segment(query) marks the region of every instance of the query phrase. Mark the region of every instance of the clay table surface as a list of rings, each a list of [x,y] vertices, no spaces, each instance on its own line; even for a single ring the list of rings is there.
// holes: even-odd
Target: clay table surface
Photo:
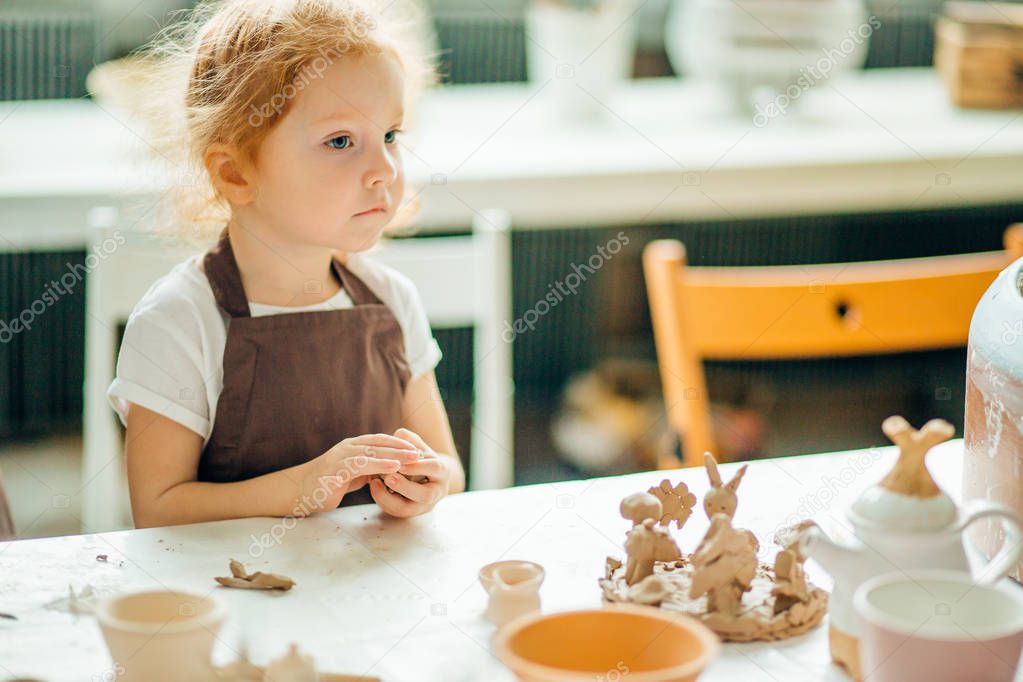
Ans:
[[[514,680],[490,651],[494,628],[481,617],[487,597],[476,579],[479,567],[499,559],[529,559],[543,564],[548,572],[541,593],[544,611],[600,607],[599,579],[607,555],[624,556],[622,545],[629,523],[618,515],[619,499],[668,479],[686,482],[701,500],[709,485],[703,468],[464,493],[444,499],[432,513],[410,520],[386,519],[375,505],[347,508],[301,520],[264,518],[0,543],[0,611],[17,619],[0,618],[0,678],[31,677],[54,682],[115,679],[114,668],[93,618],[52,608],[69,589],[90,586],[102,595],[139,588],[173,588],[221,595],[232,612],[213,653],[218,662],[230,661],[244,639],[256,663],[264,663],[296,640],[327,671],[377,675],[387,681]],[[779,526],[812,516],[831,533],[844,532],[843,510],[859,492],[882,477],[897,455],[893,447],[752,462],[740,488],[736,525],[753,530],[762,541],[761,558],[772,562],[777,547],[769,540]],[[827,621],[810,633],[781,643],[729,644],[700,680],[815,680],[848,680],[828,659]],[[227,574],[229,558],[241,559],[247,568],[288,574],[298,583],[290,592],[274,594],[217,587],[212,577]],[[959,497],[962,442],[957,440],[936,447],[927,460],[939,484],[955,498]],[[681,532],[673,531],[683,551],[692,551],[708,525],[700,507]],[[811,579],[828,590],[832,584],[812,561],[806,566]],[[722,475],[730,478],[737,464],[722,464]]]

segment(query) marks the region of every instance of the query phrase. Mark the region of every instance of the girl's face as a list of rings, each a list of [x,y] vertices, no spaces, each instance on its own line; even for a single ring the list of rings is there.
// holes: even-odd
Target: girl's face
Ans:
[[[395,213],[404,192],[404,176],[397,138],[403,121],[404,78],[397,59],[387,52],[377,55],[335,57],[325,68],[323,56],[310,63],[293,82],[295,93],[291,108],[261,143],[255,165],[256,196],[249,208],[257,212],[263,224],[291,243],[332,248],[351,253],[365,250],[374,245]]]

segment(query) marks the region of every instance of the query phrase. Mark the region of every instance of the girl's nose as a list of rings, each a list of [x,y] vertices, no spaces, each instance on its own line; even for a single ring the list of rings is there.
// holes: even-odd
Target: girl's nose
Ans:
[[[399,163],[397,158],[388,148],[384,147],[373,151],[370,156],[369,165],[365,173],[364,180],[365,186],[370,189],[383,185],[388,186],[396,180],[399,169]]]

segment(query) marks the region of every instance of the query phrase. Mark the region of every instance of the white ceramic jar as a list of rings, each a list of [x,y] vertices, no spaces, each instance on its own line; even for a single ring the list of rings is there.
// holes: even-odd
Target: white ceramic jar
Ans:
[[[1003,504],[1019,514],[1023,513],[1023,288],[1023,259],[1019,259],[1001,272],[980,300],[973,316],[969,336],[967,371],[963,500],[984,499]],[[989,557],[999,549],[1004,538],[1002,527],[996,520],[983,520],[970,528],[971,536],[977,547]],[[1021,564],[1009,575],[1021,581]]]

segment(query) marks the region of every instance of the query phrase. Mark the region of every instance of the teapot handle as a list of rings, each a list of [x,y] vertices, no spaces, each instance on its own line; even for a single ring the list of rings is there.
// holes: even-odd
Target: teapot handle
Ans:
[[[976,571],[974,580],[978,584],[993,584],[1016,568],[1023,553],[1023,532],[1019,516],[1006,506],[983,500],[975,500],[967,505],[959,530],[963,531],[971,524],[979,520],[990,517],[1000,517],[1004,535],[1002,546],[998,553]],[[980,554],[967,539],[966,547]]]

